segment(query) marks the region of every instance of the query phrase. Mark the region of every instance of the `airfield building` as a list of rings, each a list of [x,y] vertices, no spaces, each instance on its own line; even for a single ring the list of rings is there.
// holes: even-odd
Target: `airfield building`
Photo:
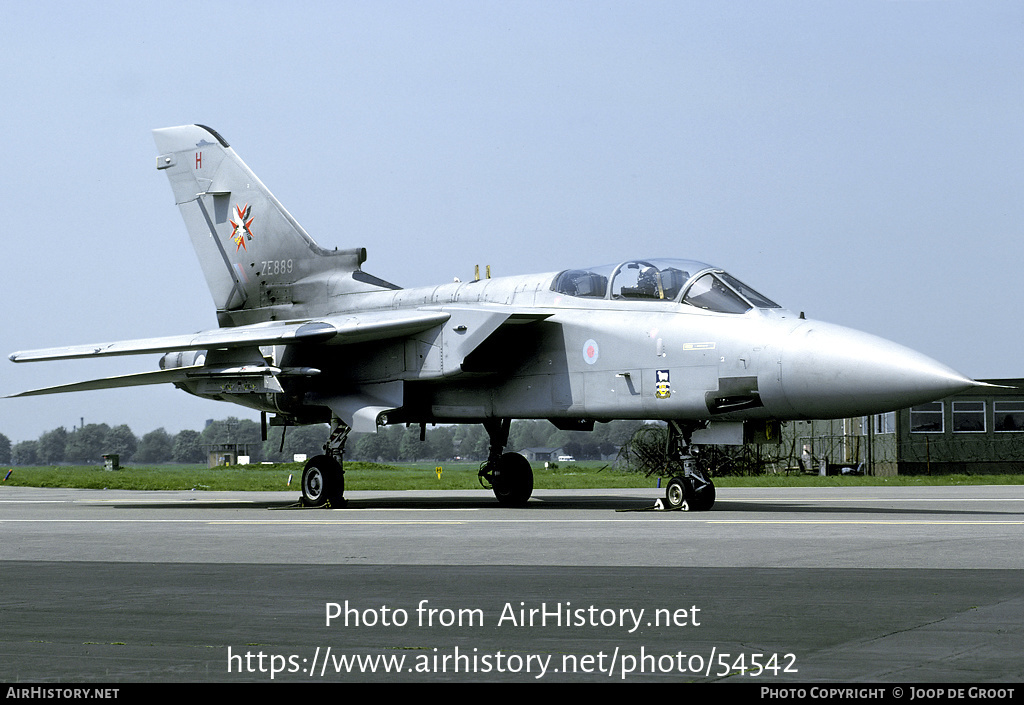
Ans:
[[[949,474],[1007,474],[1024,473],[1024,379],[984,380],[999,387],[974,388],[934,402],[871,417],[820,421],[797,421],[785,425],[775,470],[800,468],[805,471],[830,474],[857,473],[880,475]]]

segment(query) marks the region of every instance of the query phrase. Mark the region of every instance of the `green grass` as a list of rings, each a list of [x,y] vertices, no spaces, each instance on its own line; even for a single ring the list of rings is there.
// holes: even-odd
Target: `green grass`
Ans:
[[[170,465],[165,466],[125,467],[118,471],[110,471],[94,466],[60,467],[14,467],[9,478],[0,485],[97,489],[166,490],[298,491],[302,468],[300,462],[283,464],[239,466],[216,468]],[[346,467],[346,490],[480,489],[477,476],[478,463],[411,463],[391,466],[373,463],[347,462]],[[715,477],[717,487],[804,487],[901,486],[987,484],[1024,484],[1024,475],[958,475],[879,477],[829,477],[794,475],[767,475],[752,477]],[[534,484],[537,489],[580,489],[656,487],[659,478],[616,470],[599,463],[578,462],[551,469],[534,466]],[[443,468],[439,479],[435,469],[439,464]],[[3,468],[0,477],[10,468]]]

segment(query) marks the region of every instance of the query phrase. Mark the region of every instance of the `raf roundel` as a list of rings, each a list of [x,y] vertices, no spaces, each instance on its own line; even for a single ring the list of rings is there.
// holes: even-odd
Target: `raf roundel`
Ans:
[[[584,360],[588,364],[594,364],[597,360],[599,356],[599,346],[593,339],[589,339],[584,343],[582,351]]]

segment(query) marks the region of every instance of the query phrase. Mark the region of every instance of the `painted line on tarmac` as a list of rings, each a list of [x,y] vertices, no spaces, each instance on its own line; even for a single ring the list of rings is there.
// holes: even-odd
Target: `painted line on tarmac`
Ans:
[[[844,503],[868,501],[869,502],[891,502],[896,503],[913,502],[1024,502],[1024,497],[999,497],[995,498],[979,497],[955,498],[934,498],[916,497],[912,498],[894,497],[854,497],[836,498],[814,497],[797,497],[777,496],[773,497],[745,498],[737,497],[720,498],[719,502],[756,503],[773,503],[783,501],[787,502]]]
[[[0,524],[28,523],[43,524],[108,524],[161,525],[178,524],[220,526],[267,526],[368,525],[414,525],[521,524],[607,524],[667,522],[685,521],[707,524],[766,525],[887,525],[912,526],[1024,526],[1024,520],[1003,521],[941,520],[894,520],[838,519],[801,520],[785,519],[736,519],[692,517],[661,517],[653,519],[627,518],[605,519],[495,519],[425,520],[349,519],[298,520],[278,519],[255,520],[161,519],[102,518],[82,519],[66,519],[14,518],[0,519]]]

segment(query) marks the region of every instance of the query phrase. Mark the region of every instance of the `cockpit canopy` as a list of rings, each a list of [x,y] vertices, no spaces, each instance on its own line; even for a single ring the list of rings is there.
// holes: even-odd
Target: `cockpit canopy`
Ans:
[[[743,313],[753,308],[780,308],[780,306],[722,270],[703,263],[689,260],[654,259],[650,260],[630,260],[614,265],[566,270],[556,276],[551,288],[556,292],[572,296],[597,299],[649,301],[676,301],[702,309],[724,313]]]

